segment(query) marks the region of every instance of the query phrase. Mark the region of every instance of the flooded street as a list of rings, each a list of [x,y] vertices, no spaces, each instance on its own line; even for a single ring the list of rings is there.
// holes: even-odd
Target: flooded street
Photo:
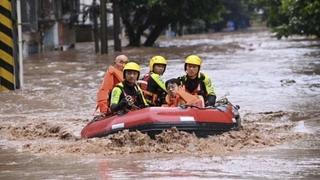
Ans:
[[[94,54],[93,44],[78,44],[75,50],[64,52],[54,52],[28,57],[24,62],[24,89],[0,94],[0,179],[117,179],[121,178],[170,179],[190,179],[199,178],[222,179],[320,179],[320,41],[300,38],[276,40],[269,31],[251,31],[239,33],[221,33],[201,35],[194,35],[171,39],[161,38],[158,43],[159,48],[125,48],[123,52],[132,60],[139,61],[143,68],[141,75],[148,71],[148,59],[154,55],[164,55],[168,60],[168,66],[164,75],[166,80],[183,74],[184,57],[189,54],[199,54],[203,59],[201,70],[211,77],[215,85],[217,97],[220,98],[226,95],[232,103],[240,105],[243,128],[239,131],[233,131],[206,138],[198,138],[193,135],[171,129],[153,138],[138,132],[123,132],[102,138],[80,139],[80,131],[93,117],[97,90],[102,80],[105,70],[114,57],[112,54],[103,56]]]

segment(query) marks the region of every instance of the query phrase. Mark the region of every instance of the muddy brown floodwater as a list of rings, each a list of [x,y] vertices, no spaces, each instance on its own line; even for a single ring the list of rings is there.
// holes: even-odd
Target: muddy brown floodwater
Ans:
[[[157,54],[165,56],[168,60],[168,66],[163,79],[183,75],[183,57],[189,54],[199,54],[204,60],[201,70],[213,78],[218,98],[227,95],[230,101],[241,106],[240,110],[243,127],[240,131],[232,131],[206,138],[197,138],[195,135],[177,131],[174,127],[158,135],[153,139],[142,133],[125,131],[102,138],[80,139],[80,131],[93,117],[97,89],[103,77],[105,69],[112,60],[114,54],[102,56],[94,54],[93,44],[78,44],[75,50],[64,52],[52,52],[28,57],[24,62],[24,89],[11,92],[0,93],[0,179],[117,179],[121,178],[132,179],[138,178],[151,179],[190,179],[199,178],[222,179],[320,179],[320,41],[296,37],[282,40],[277,40],[271,37],[271,33],[266,30],[251,30],[246,32],[232,33],[222,33],[186,36],[182,38],[160,38],[157,48],[124,48],[124,52],[133,60],[141,62],[143,68],[142,74],[148,71],[148,58]]]

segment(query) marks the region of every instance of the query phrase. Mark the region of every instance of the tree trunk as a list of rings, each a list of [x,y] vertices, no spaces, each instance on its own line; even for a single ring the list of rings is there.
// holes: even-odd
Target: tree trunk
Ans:
[[[97,16],[98,14],[96,0],[94,0],[92,4],[93,12],[92,10],[93,20],[93,34],[95,49],[95,53],[99,53],[100,50],[99,45],[99,38],[98,23],[98,16]]]
[[[183,24],[180,22],[178,22],[177,25],[177,32],[178,36],[183,36],[184,35],[183,28]]]
[[[134,33],[134,31],[130,32],[132,33],[128,33],[129,42],[128,46],[139,47],[141,44],[141,39],[140,41],[141,34],[137,33]]]
[[[127,22],[129,21],[125,18],[123,18],[123,24],[124,24],[127,36],[128,36],[129,42],[128,46],[138,46],[136,47],[140,46],[140,37],[137,37],[137,36],[133,27],[134,26],[131,26],[130,22]]]
[[[113,30],[114,38],[114,50],[116,51],[120,51],[121,53],[122,48],[121,48],[120,29],[120,13],[119,4],[119,0],[114,0],[113,3],[113,22],[114,32]]]
[[[101,0],[100,3],[100,15],[101,29],[100,34],[101,32],[101,54],[108,54],[108,44],[107,27],[107,21],[106,4],[106,0]]]
[[[164,22],[162,23],[157,24],[155,28],[151,31],[146,40],[144,43],[144,46],[150,47],[151,45],[152,47],[159,36],[160,36],[163,31],[168,25],[170,23]]]

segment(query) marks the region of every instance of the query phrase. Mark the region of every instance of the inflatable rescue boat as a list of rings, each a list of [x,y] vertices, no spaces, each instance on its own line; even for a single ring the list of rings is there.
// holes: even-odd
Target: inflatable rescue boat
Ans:
[[[190,132],[202,137],[227,131],[234,129],[239,129],[241,126],[241,119],[238,110],[240,106],[235,106],[226,100],[223,103],[217,102],[215,107],[198,108],[198,107],[190,105],[186,105],[178,107],[150,107],[133,111],[120,115],[114,115],[110,117],[106,117],[102,116],[96,117],[83,128],[81,132],[81,137],[84,138],[101,137],[127,129],[131,131],[138,131],[149,134],[151,136],[160,133],[164,130],[174,127],[182,131]]]

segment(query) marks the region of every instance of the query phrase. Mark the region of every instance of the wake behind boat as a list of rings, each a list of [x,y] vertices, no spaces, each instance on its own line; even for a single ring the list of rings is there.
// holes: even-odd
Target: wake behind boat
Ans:
[[[104,117],[96,118],[84,127],[81,132],[81,137],[84,138],[101,137],[127,129],[131,131],[135,131],[137,130],[143,133],[146,133],[152,136],[161,132],[166,129],[174,127],[182,131],[190,132],[202,137],[227,131],[234,129],[239,129],[241,126],[241,119],[238,110],[240,106],[233,106],[226,98],[222,101],[218,102],[215,107],[199,108],[195,106],[188,106],[188,105],[177,107],[150,107],[129,112],[122,115],[116,115],[109,117]]]

